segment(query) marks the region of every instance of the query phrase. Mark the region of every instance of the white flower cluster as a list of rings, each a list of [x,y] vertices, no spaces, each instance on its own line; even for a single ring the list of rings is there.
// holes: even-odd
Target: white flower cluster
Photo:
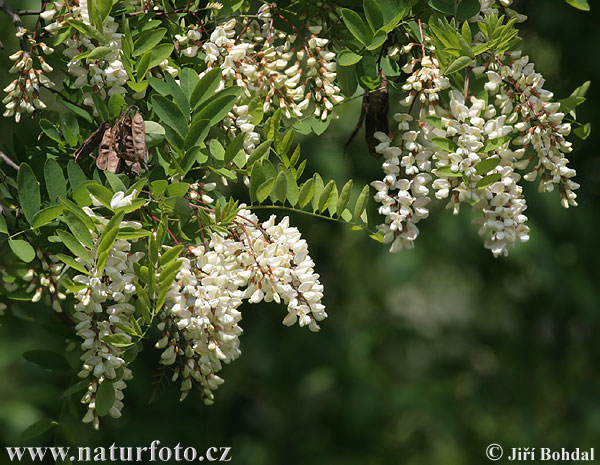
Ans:
[[[186,397],[195,381],[201,387],[204,403],[211,404],[214,398],[213,392],[224,381],[216,374],[222,367],[222,363],[229,363],[240,355],[239,340],[242,330],[239,325],[242,315],[238,309],[244,299],[253,304],[263,301],[285,302],[289,312],[282,322],[288,326],[297,323],[314,331],[320,329],[317,322],[326,317],[325,308],[321,303],[324,288],[319,282],[319,275],[314,272],[314,263],[308,254],[307,244],[296,228],[290,227],[288,217],[276,224],[274,216],[260,226],[255,215],[242,209],[237,217],[241,220],[234,226],[231,236],[215,233],[207,244],[189,248],[187,257],[181,257],[182,267],[167,296],[167,307],[158,328],[164,331],[164,336],[156,345],[162,350],[161,363],[175,366],[174,380],[181,376],[182,399]]]
[[[121,416],[126,381],[132,378],[131,370],[126,367],[122,349],[104,340],[109,336],[118,335],[127,340],[131,340],[131,336],[122,328],[131,326],[130,319],[136,309],[131,301],[135,295],[137,278],[132,266],[143,257],[143,252],[131,253],[131,241],[117,239],[109,252],[104,269],[99,273],[96,267],[97,250],[89,251],[93,263],[88,263],[79,258],[75,259],[90,272],[77,275],[72,280],[82,287],[74,294],[77,301],[75,308],[76,332],[83,340],[81,347],[84,352],[82,356],[83,368],[78,374],[79,378],[89,379],[88,389],[81,401],[89,407],[83,419],[84,423],[91,422],[97,430],[99,424],[99,418],[96,409],[96,394],[102,383],[110,383],[115,392],[114,402],[108,413],[116,419]],[[86,206],[85,211],[97,224],[100,234],[109,220],[99,216]],[[142,227],[138,222],[121,222],[122,227]],[[98,244],[100,236],[91,230],[95,244]]]
[[[406,63],[402,69],[405,73],[412,73],[401,88],[409,93],[400,103],[404,106],[410,107],[417,95],[421,104],[430,104],[432,109],[434,104],[439,101],[439,93],[443,90],[448,88],[450,84],[448,78],[441,73],[438,61],[435,57],[426,55],[420,58],[414,58]]]
[[[504,64],[493,63],[489,65],[487,90],[496,97],[496,104],[501,110],[502,114],[512,119],[519,118],[514,127],[520,136],[513,143],[526,149],[530,147],[538,154],[538,161],[533,170],[523,177],[530,182],[540,177],[540,192],[552,192],[556,184],[560,185],[561,202],[564,207],[577,206],[575,192],[580,186],[572,180],[576,173],[574,169],[568,167],[568,160],[564,154],[572,152],[572,144],[564,138],[571,133],[571,125],[563,121],[564,113],[560,112],[560,102],[552,102],[553,94],[543,88],[544,80],[543,76],[535,71],[534,65],[527,56],[521,57],[516,52],[506,57]],[[514,101],[518,102],[515,107]]]
[[[334,83],[336,76],[336,55],[325,48],[330,40],[317,36],[322,31],[322,26],[308,26],[310,37],[306,40],[296,34],[287,34],[272,27],[272,5],[263,5],[256,16],[239,21],[234,19],[215,28],[208,41],[201,43],[199,32],[193,28],[189,29],[186,35],[177,37],[180,43],[188,46],[181,52],[188,56],[194,56],[202,49],[205,54],[205,60],[209,68],[220,67],[223,73],[224,80],[232,80],[243,89],[246,97],[259,97],[264,99],[263,109],[266,114],[271,108],[281,108],[286,117],[302,117],[310,107],[316,116],[324,120],[331,114],[334,106],[343,100],[340,89]]]
[[[419,230],[416,224],[429,215],[428,205],[431,201],[427,184],[431,181],[429,157],[433,154],[416,141],[418,131],[405,131],[402,136],[402,147],[392,146],[392,141],[387,135],[379,131],[374,136],[381,142],[376,147],[376,151],[384,156],[383,169],[386,177],[381,181],[376,181],[371,184],[376,190],[375,200],[383,205],[379,209],[379,213],[385,216],[385,223],[377,227],[384,234],[383,243],[391,243],[390,252],[396,252],[405,248],[410,249],[414,247],[414,242],[418,235]],[[403,116],[400,122],[401,127],[413,118],[409,115],[399,114]]]
[[[570,124],[563,122],[564,114],[559,112],[560,104],[551,101],[553,94],[543,89],[544,80],[527,58],[516,52],[491,57],[489,61],[473,70],[477,76],[485,72],[485,90],[490,99],[466,98],[462,93],[455,90],[448,91],[449,105],[440,104],[439,93],[449,87],[447,79],[439,74],[436,61],[427,57],[409,60],[404,70],[413,73],[403,88],[409,95],[400,103],[410,107],[407,113],[397,113],[394,117],[399,124],[401,143],[396,147],[388,134],[376,133],[379,144],[375,150],[383,156],[384,180],[371,183],[376,190],[375,200],[382,204],[379,210],[386,222],[378,227],[385,243],[391,243],[391,252],[413,247],[419,231],[416,224],[429,215],[430,182],[437,199],[449,198],[448,208],[457,214],[462,203],[467,201],[482,214],[474,222],[480,226],[480,234],[486,237],[485,245],[495,256],[508,254],[508,250],[518,242],[529,240],[525,202],[519,171],[526,170],[533,160],[537,161],[532,170],[522,177],[530,181],[540,178],[540,192],[551,192],[558,183],[563,207],[577,206],[575,190],[580,186],[571,179],[577,173],[569,167],[565,154],[572,150],[571,143],[565,140],[571,129]],[[411,113],[417,101],[419,119],[415,121]],[[415,71],[413,67],[419,63],[421,67]]]
[[[26,38],[30,50],[20,50],[9,57],[15,64],[9,69],[9,73],[15,73],[19,76],[9,84],[4,90],[7,94],[2,101],[6,109],[2,116],[9,117],[14,117],[16,122],[20,121],[22,113],[30,113],[47,107],[40,98],[40,86],[51,88],[55,84],[43,73],[49,73],[54,70],[43,58],[42,54],[51,54],[54,50],[43,42],[38,42],[28,36],[28,32],[23,28],[15,34],[20,38]],[[34,67],[34,59],[39,63],[39,67]]]
[[[113,17],[109,16],[104,21],[103,34],[111,51],[100,59],[94,60],[88,60],[86,55],[94,51],[97,47],[89,36],[78,32],[64,41],[65,48],[62,53],[70,60],[67,65],[68,72],[76,77],[73,84],[75,88],[91,87],[93,92],[102,98],[116,94],[124,95],[126,91],[126,83],[129,78],[122,61],[121,55],[122,41],[123,34],[118,32],[119,25],[115,21]],[[73,18],[78,19],[87,25],[91,24],[89,14],[88,0],[79,0],[79,7],[66,7],[61,3],[55,3],[46,13],[48,17],[56,17],[55,21],[44,28],[53,34],[64,25],[67,19]],[[83,103],[93,107],[96,113],[91,92],[85,92]]]

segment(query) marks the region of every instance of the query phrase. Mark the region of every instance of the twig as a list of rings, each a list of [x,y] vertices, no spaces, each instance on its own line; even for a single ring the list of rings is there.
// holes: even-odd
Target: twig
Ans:
[[[10,18],[17,32],[22,32],[24,29],[21,18],[18,12],[9,6],[5,4],[5,0],[0,0],[0,10],[7,14]],[[28,52],[29,50],[27,39],[24,34],[19,38],[21,50]]]
[[[18,165],[7,156],[4,152],[0,150],[0,159],[1,159],[9,166],[16,170],[19,170],[19,165]]]
[[[20,16],[34,15],[38,15],[42,13],[44,11],[42,10],[17,10],[16,13]]]

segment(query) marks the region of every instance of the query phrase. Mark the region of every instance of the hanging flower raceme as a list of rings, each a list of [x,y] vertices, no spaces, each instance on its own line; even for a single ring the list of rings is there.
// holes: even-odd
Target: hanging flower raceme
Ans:
[[[480,76],[484,90],[481,98],[468,97],[468,80],[465,93],[450,88],[449,80],[441,73],[434,48],[425,36],[424,45],[410,44],[401,51],[406,53],[427,51],[428,55],[408,59],[402,70],[411,74],[402,88],[409,93],[400,103],[408,110],[394,115],[401,137],[397,146],[388,134],[376,133],[379,144],[375,150],[383,156],[384,179],[371,184],[378,190],[374,200],[382,204],[379,210],[386,222],[378,227],[385,243],[390,243],[392,252],[413,247],[419,230],[416,224],[429,215],[430,183],[437,199],[449,198],[448,208],[457,214],[463,201],[473,205],[482,215],[473,221],[480,226],[480,234],[485,237],[485,245],[495,256],[508,254],[508,250],[518,242],[527,242],[529,235],[521,178],[530,181],[540,178],[540,192],[550,192],[558,184],[563,207],[577,206],[575,190],[580,186],[572,180],[576,171],[569,167],[566,155],[573,149],[565,137],[571,132],[571,125],[563,121],[564,113],[560,112],[560,103],[552,101],[553,94],[543,88],[544,80],[529,61],[518,52],[484,53],[482,64],[473,69],[474,78]],[[476,38],[480,46],[488,39],[480,32]],[[442,91],[448,99],[439,99]]]
[[[53,88],[54,84],[45,74],[53,71],[52,67],[47,63],[43,56],[53,53],[54,49],[50,47],[43,42],[39,42],[29,37],[29,33],[26,29],[22,29],[15,34],[23,42],[27,44],[27,49],[21,49],[8,58],[15,63],[8,72],[19,75],[4,90],[7,94],[2,101],[6,109],[2,116],[9,117],[14,117],[18,123],[23,113],[32,113],[37,110],[42,110],[46,108],[46,104],[40,99],[40,87]]]
[[[231,362],[241,354],[239,337],[243,332],[239,324],[242,314],[239,308],[243,301],[254,303],[275,301],[286,303],[288,312],[282,323],[289,326],[297,322],[313,331],[319,330],[318,322],[326,317],[325,308],[321,303],[324,288],[319,282],[319,275],[314,272],[314,263],[309,256],[306,242],[295,227],[290,227],[288,217],[276,224],[274,216],[260,225],[254,213],[241,209],[229,234],[215,233],[205,245],[189,247],[185,256],[180,258],[181,268],[167,295],[165,309],[161,312],[159,328],[164,334],[155,346],[162,349],[161,363],[174,367],[173,381],[181,377],[181,399],[186,397],[194,384],[199,385],[205,403],[210,404],[214,398],[213,392],[223,381],[216,373],[221,370],[222,364]]]
[[[84,210],[95,223],[96,229],[90,231],[94,247],[88,251],[89,259],[79,257],[75,259],[86,273],[77,275],[72,279],[78,289],[73,293],[76,300],[74,317],[76,324],[75,331],[84,340],[81,345],[83,366],[78,376],[88,381],[88,388],[81,401],[89,407],[82,421],[92,423],[97,430],[99,424],[99,414],[109,414],[115,418],[120,417],[127,380],[132,378],[131,370],[126,366],[123,351],[123,342],[131,341],[131,329],[133,315],[135,311],[134,301],[138,279],[133,267],[144,255],[142,252],[131,253],[132,240],[113,239],[112,245],[102,233],[109,223],[108,219],[97,215],[87,206]],[[97,412],[96,399],[102,389],[111,391],[112,405],[104,412]],[[127,205],[127,199],[119,191],[113,198],[111,203],[114,209]],[[118,227],[141,228],[140,224],[136,222],[121,222]],[[114,338],[119,340],[120,344],[115,345]]]

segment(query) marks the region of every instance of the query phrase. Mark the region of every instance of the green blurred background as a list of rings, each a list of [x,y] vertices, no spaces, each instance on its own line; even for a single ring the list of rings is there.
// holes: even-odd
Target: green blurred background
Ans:
[[[149,344],[133,365],[135,377],[127,389],[122,419],[104,419],[99,433],[64,413],[81,406],[57,401],[71,379],[28,364],[20,355],[28,349],[64,348],[62,337],[51,327],[44,329],[27,321],[27,315],[36,316],[53,310],[25,305],[14,306],[0,322],[0,445],[53,445],[57,431],[27,442],[20,440],[20,433],[38,418],[63,416],[64,433],[73,446],[148,445],[157,438],[165,446],[231,446],[234,464],[267,465],[284,464],[408,464],[486,464],[485,449],[493,441],[505,447],[600,447],[600,346],[600,293],[597,282],[600,187],[599,122],[596,105],[600,103],[599,15],[573,9],[560,0],[515,2],[516,8],[530,17],[522,27],[526,50],[547,79],[547,87],[562,99],[586,80],[593,80],[588,100],[578,111],[578,120],[592,122],[593,134],[586,142],[577,141],[571,159],[581,185],[578,209],[562,210],[557,193],[538,196],[535,186],[527,185],[531,241],[514,249],[508,258],[495,259],[483,247],[467,207],[455,218],[438,202],[428,220],[420,224],[421,233],[415,249],[391,256],[385,246],[335,223],[297,216],[292,219],[307,239],[325,288],[329,316],[319,333],[282,326],[283,309],[267,305],[244,307],[242,357],[221,372],[226,382],[217,392],[215,406],[207,407],[193,394],[180,404],[177,386],[168,384],[150,404],[159,355]],[[315,169],[342,182],[351,177],[363,184],[381,177],[380,163],[369,155],[361,133],[344,156],[342,149],[359,116],[360,104],[357,99],[340,109],[341,116],[323,136],[303,139],[303,152],[309,159],[308,173]],[[0,124],[0,143],[9,144],[16,130],[26,139],[37,133],[35,123],[28,121],[17,127],[6,118]],[[0,35],[7,48],[0,56],[2,70],[9,68],[7,57],[16,46],[8,18],[0,15]],[[35,7],[38,2],[12,1],[14,7]],[[0,76],[1,88],[11,79],[5,70]],[[373,225],[378,219],[373,204],[370,218]],[[9,463],[5,453],[0,450],[0,463]]]

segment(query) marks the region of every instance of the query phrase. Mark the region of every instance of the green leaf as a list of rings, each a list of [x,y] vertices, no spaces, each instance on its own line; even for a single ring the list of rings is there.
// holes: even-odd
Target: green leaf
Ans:
[[[93,27],[86,24],[78,20],[72,19],[67,20],[69,25],[81,32],[85,35],[87,35],[93,38],[102,44],[106,44],[106,38],[98,30]]]
[[[239,133],[234,139],[230,141],[224,154],[224,160],[225,164],[230,164],[242,149],[243,151],[243,145],[245,137],[245,133]]]
[[[137,82],[130,80],[126,82],[129,88],[130,87],[135,93],[139,93],[143,92],[147,89],[148,85],[148,81]]]
[[[99,60],[103,58],[109,54],[114,51],[111,47],[105,46],[99,46],[94,49],[85,57],[87,61],[94,61]]]
[[[369,186],[365,185],[358,197],[355,206],[354,213],[354,217],[356,221],[359,218],[361,218],[363,213],[366,209],[369,193]]]
[[[174,79],[170,74],[165,72],[164,74],[164,78],[168,85],[176,103],[182,111],[184,115],[189,115],[191,109],[189,103],[189,99],[185,92],[183,91],[181,87]]]
[[[433,116],[428,116],[424,119],[430,124],[434,127],[440,129],[445,129],[443,124],[442,121],[441,117]]]
[[[577,128],[573,131],[575,135],[577,135],[580,139],[585,140],[591,135],[591,125],[592,124],[588,123],[583,126]]]
[[[250,197],[252,202],[255,202],[257,199],[257,193],[258,189],[266,179],[266,177],[263,169],[261,163],[254,163],[251,170],[250,177]]]
[[[196,71],[191,68],[185,68],[181,70],[179,77],[181,89],[189,102],[192,94],[194,90],[198,84],[200,80]]]
[[[173,44],[167,44],[161,44],[155,47],[151,51],[150,60],[148,65],[148,69],[151,69],[157,66],[161,63],[169,58],[172,53],[174,49]]]
[[[274,190],[275,196],[278,201],[283,204],[286,200],[287,186],[287,181],[285,173],[281,170],[276,178]]]
[[[152,53],[152,51],[146,51],[137,62],[136,69],[136,79],[138,83],[142,82],[146,76],[147,72],[148,72]]]
[[[484,189],[488,187],[501,179],[501,174],[499,173],[494,173],[487,176],[486,176],[479,181],[476,186],[479,189]]]
[[[115,174],[105,169],[104,173],[109,184],[111,188],[114,192],[123,191],[124,193],[127,189],[127,188],[121,179]]]
[[[335,214],[339,195],[337,186],[334,181],[333,185],[332,190],[330,194],[329,199],[327,203],[327,207],[326,207],[329,212],[329,214],[332,218],[334,214]]]
[[[23,353],[23,357],[29,362],[51,371],[66,371],[70,369],[70,367],[66,359],[59,353],[46,350],[31,350]]]
[[[89,253],[73,235],[65,231],[57,230],[57,234],[61,240],[65,245],[73,254],[82,259],[88,263],[91,263],[91,259]]]
[[[77,119],[74,114],[70,112],[65,112],[61,117],[61,128],[65,139],[69,146],[74,147],[79,145],[78,136],[79,138],[79,125]]]
[[[31,262],[35,257],[35,251],[31,245],[27,241],[19,239],[9,239],[8,242],[10,248],[15,255],[21,260],[26,263]]]
[[[74,269],[78,271],[87,275],[89,275],[89,271],[83,265],[78,262],[72,257],[68,255],[60,253],[55,255],[57,256],[56,257],[64,263]]]
[[[372,39],[373,34],[368,26],[364,22],[360,16],[354,11],[346,8],[342,8],[341,12],[342,14],[342,18],[346,26],[355,38],[359,40],[362,44],[366,46],[370,44]]]
[[[271,193],[275,184],[275,178],[269,178],[260,185],[257,190],[256,195],[258,202],[262,203]]]
[[[51,139],[58,143],[62,143],[62,139],[60,134],[58,130],[51,122],[46,119],[42,118],[39,123],[40,127],[44,133]]]
[[[257,146],[249,157],[247,162],[247,166],[250,167],[256,162],[262,159],[268,152],[271,145],[273,141],[272,140],[268,140],[263,142]]]
[[[21,435],[21,440],[25,441],[39,436],[43,434],[59,424],[59,423],[54,420],[47,418],[42,418],[42,419],[34,423],[25,429]]]
[[[195,110],[202,102],[213,96],[221,80],[222,73],[220,68],[215,68],[205,74],[196,85],[190,97],[190,107]]]
[[[96,4],[97,12],[103,22],[108,16],[109,15],[113,5],[113,0],[96,0]]]
[[[445,151],[450,153],[455,152],[458,148],[458,146],[456,142],[452,140],[446,138],[438,137],[434,137],[433,139],[432,137],[432,142],[438,147]]]
[[[65,197],[67,192],[66,185],[66,180],[62,169],[57,161],[49,158],[44,165],[44,176],[47,190],[50,200],[54,202],[60,197]]]
[[[133,57],[137,57],[150,50],[151,50],[159,44],[165,35],[168,29],[162,28],[157,28],[142,33],[134,43],[134,50],[132,54]]]
[[[122,348],[131,346],[133,343],[127,335],[123,334],[111,334],[106,336],[102,337],[101,341],[107,344],[112,345],[116,347]],[[126,327],[121,330],[128,330],[125,332],[132,333],[131,328]]]
[[[8,234],[8,230],[6,221],[3,215],[0,212],[0,233],[7,234]]]
[[[105,121],[109,120],[109,115],[107,106],[104,100],[100,96],[93,92],[91,93],[94,104],[102,120]]]
[[[349,180],[343,187],[338,199],[336,207],[336,216],[340,217],[348,205],[350,200],[350,197],[352,193],[353,184],[353,180]]]
[[[177,183],[171,184],[167,187],[167,195],[171,197],[184,197],[188,191],[190,186],[190,184],[185,182],[181,182]]]
[[[561,105],[560,107],[560,111],[565,113],[565,114],[570,112],[575,108],[586,101],[585,97],[577,95],[573,95],[565,99],[559,101]]]
[[[388,37],[388,33],[385,30],[381,29],[376,32],[371,42],[367,47],[368,50],[375,50],[382,46],[386,41]]]
[[[85,246],[89,248],[93,248],[93,240],[89,229],[83,221],[74,213],[69,210],[65,210],[63,213],[64,221],[73,234],[77,239],[80,242]]]
[[[357,54],[353,52],[348,49],[344,49],[339,53],[338,58],[338,64],[343,67],[353,65],[362,60],[362,56]]]
[[[98,200],[101,204],[107,208],[111,209],[110,205],[113,195],[111,191],[107,188],[97,183],[93,182],[89,182],[89,183],[85,185],[85,189]]]
[[[105,266],[109,251],[110,251],[117,237],[119,231],[119,227],[125,213],[121,212],[115,215],[107,224],[102,234],[98,248],[97,273],[101,274]]]
[[[486,141],[481,151],[486,153],[497,149],[503,146],[512,140],[512,136],[509,135],[501,137],[495,139],[491,139]]]
[[[108,414],[113,405],[115,401],[115,389],[112,383],[109,380],[105,379],[99,386],[96,393],[96,411],[99,416],[104,416]]]
[[[567,4],[568,4],[580,10],[585,11],[590,11],[590,8],[589,4],[587,0],[565,0]]]
[[[216,94],[205,101],[200,109],[194,114],[194,120],[209,119],[212,126],[222,120],[233,107],[237,99],[241,93],[241,88],[237,87],[230,87]]]
[[[450,166],[444,166],[446,167],[441,167],[436,169],[437,174],[442,176],[451,177],[461,177],[465,174],[459,171],[458,172],[452,171]]]
[[[164,266],[172,261],[178,259],[184,247],[183,245],[177,245],[172,247],[162,254],[160,258],[160,266]]]
[[[333,180],[330,180],[324,188],[319,197],[318,206],[318,211],[323,212],[327,207],[329,203],[331,193],[332,193],[335,183]]]
[[[185,150],[188,150],[193,147],[198,146],[202,143],[208,134],[211,127],[209,119],[203,119],[199,120],[195,119],[191,125],[188,133],[185,139],[184,144]]]
[[[480,162],[475,165],[476,174],[481,175],[486,174],[496,168],[501,162],[500,158],[486,158]]]
[[[474,59],[469,56],[460,56],[449,65],[445,72],[446,76],[459,71],[470,65],[474,60]]]
[[[319,205],[319,201],[324,188],[324,183],[321,177],[318,173],[315,173],[313,177],[314,181],[314,190],[312,202],[312,208],[315,213],[318,209]]]
[[[457,19],[461,21],[465,21],[477,15],[481,9],[481,5],[479,0],[462,0],[459,4],[457,8],[456,13]]]
[[[358,82],[356,78],[356,65],[348,66],[342,66],[339,62],[339,56],[338,59],[338,66],[336,70],[337,74],[337,80],[340,87],[343,93],[347,97],[353,96],[357,88]],[[307,121],[311,121],[308,118]]]
[[[17,176],[17,184],[19,201],[24,214],[29,223],[32,224],[34,215],[39,211],[41,204],[40,190],[36,176],[30,166],[26,163],[21,163]]]
[[[301,189],[300,189],[298,202],[301,208],[304,208],[310,202],[313,197],[315,190],[314,181],[313,177],[303,184]]]
[[[153,147],[161,143],[165,138],[165,130],[159,123],[152,121],[145,121],[145,126],[146,144],[148,148]]]
[[[70,160],[67,165],[67,172],[70,186],[72,191],[77,190],[87,179],[81,168],[72,160]]]
[[[454,15],[455,11],[455,0],[429,0],[428,2],[429,6],[438,11],[444,14],[449,15]]]
[[[94,119],[90,113],[84,109],[76,105],[70,103],[63,99],[60,95],[56,95],[56,100],[64,106],[75,114],[79,116],[84,119],[90,123],[93,123]]]
[[[299,188],[297,184],[296,179],[293,174],[290,170],[284,167],[280,167],[281,171],[285,176],[286,182],[286,191],[285,196],[287,200],[291,206],[295,206],[298,202],[299,198]]]
[[[373,31],[377,31],[379,29],[384,25],[382,9],[375,0],[363,0],[363,8],[368,23]]]
[[[188,119],[178,105],[172,101],[160,95],[153,95],[151,99],[153,109],[161,120],[163,122],[173,129],[181,138],[185,138],[187,131],[187,127]]]
[[[32,226],[37,229],[51,222],[57,218],[63,213],[64,207],[61,205],[54,205],[41,210],[34,216]]]

